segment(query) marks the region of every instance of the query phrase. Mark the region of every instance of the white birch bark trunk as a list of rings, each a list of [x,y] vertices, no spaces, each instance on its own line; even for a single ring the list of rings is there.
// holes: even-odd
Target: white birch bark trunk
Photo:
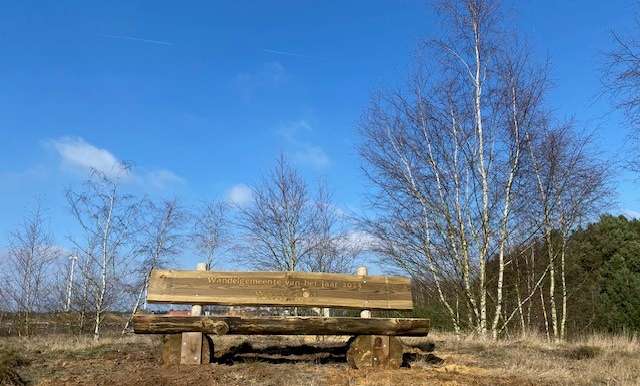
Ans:
[[[562,316],[560,326],[560,340],[565,341],[565,336],[566,331],[565,329],[567,317],[567,291],[565,269],[566,240],[566,235],[563,235],[561,254],[560,253],[561,259],[561,275],[562,297]]]
[[[512,97],[511,101],[512,113],[512,122],[514,126],[514,153],[511,159],[511,165],[505,189],[504,203],[499,238],[499,253],[498,270],[497,293],[495,314],[492,326],[492,335],[493,339],[497,339],[498,335],[498,325],[500,316],[502,312],[504,271],[505,265],[504,259],[505,251],[508,235],[509,216],[511,207],[512,189],[513,183],[517,169],[519,165],[520,153],[519,122],[518,124],[515,89],[511,88]],[[519,298],[517,303],[521,304]]]
[[[487,331],[486,272],[486,255],[488,251],[489,235],[489,191],[487,171],[485,165],[484,142],[482,107],[482,83],[481,74],[482,64],[480,54],[480,33],[477,19],[472,21],[474,37],[475,70],[474,79],[474,112],[476,124],[476,132],[478,144],[478,170],[480,175],[482,192],[482,242],[479,259],[479,278],[480,282],[479,286],[480,298],[480,318],[478,327],[480,336],[485,336]]]
[[[546,310],[546,306],[543,293],[543,289],[541,287],[540,289],[540,295],[541,305],[544,321],[545,330],[546,334],[547,341],[550,342],[551,340],[549,326],[547,314]]]
[[[96,303],[96,313],[93,339],[97,341],[100,337],[101,316],[103,309],[103,304],[106,292],[108,267],[108,242],[110,231],[112,215],[115,197],[115,191],[113,191],[110,197],[107,219],[105,221],[104,229],[102,237],[102,257],[101,280],[98,297]]]
[[[552,327],[554,342],[559,342],[559,336],[558,321],[556,305],[555,296],[555,263],[550,255],[550,284],[549,288],[550,306],[550,310]]]

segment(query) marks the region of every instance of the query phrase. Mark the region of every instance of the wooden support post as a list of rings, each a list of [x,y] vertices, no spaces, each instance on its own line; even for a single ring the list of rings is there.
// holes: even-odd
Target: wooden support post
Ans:
[[[354,338],[347,353],[347,360],[350,365],[355,368],[379,367],[386,368],[399,368],[402,361],[403,349],[403,345],[397,338],[386,335],[359,335]],[[368,273],[367,267],[362,266],[357,268],[357,275],[362,276],[363,284],[365,284],[367,279]],[[366,309],[361,311],[361,318],[371,319],[371,311]]]
[[[374,367],[394,369],[399,368],[402,364],[404,349],[403,343],[397,338],[393,336],[375,335],[359,335],[352,339],[350,346],[347,352],[347,361],[351,367],[360,369]]]
[[[182,338],[182,334],[175,334],[162,335],[162,340],[161,363],[163,367],[169,367],[176,366],[181,364]],[[203,333],[201,359],[201,363],[211,363],[213,358],[213,340],[207,335]]]
[[[203,336],[202,332],[187,332],[182,334],[181,356],[180,363],[183,364],[202,364],[202,346]],[[202,312],[202,305],[192,305],[191,316],[201,316]],[[207,267],[206,263],[198,263],[196,270],[199,271],[206,271]]]

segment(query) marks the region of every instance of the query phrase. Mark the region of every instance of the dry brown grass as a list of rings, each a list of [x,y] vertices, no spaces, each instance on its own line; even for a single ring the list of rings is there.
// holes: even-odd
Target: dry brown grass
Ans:
[[[556,384],[582,384],[586,385],[603,384],[640,385],[640,341],[636,335],[592,335],[574,339],[568,342],[560,344],[549,343],[543,336],[530,333],[518,337],[496,341],[467,337],[459,340],[450,334],[433,332],[429,338],[435,344],[437,353],[448,363],[482,368],[488,375],[510,377],[517,376],[533,383]]]
[[[449,384],[453,385],[540,384],[629,385],[640,384],[640,342],[636,336],[619,336],[593,335],[559,345],[551,344],[541,337],[534,334],[494,342],[470,337],[459,339],[448,333],[434,332],[431,336],[424,338],[402,338],[413,351],[431,352],[432,355],[408,368],[397,370],[352,370],[339,357],[324,362],[310,355],[294,358],[292,348],[305,345],[334,346],[344,343],[345,337],[328,338],[321,342],[306,337],[257,337],[227,336],[216,339],[216,356],[222,355],[233,347],[248,341],[253,348],[280,347],[279,357],[285,357],[286,361],[276,361],[258,354],[236,361],[231,365],[218,364],[164,368],[159,365],[158,337],[143,336],[107,337],[95,342],[89,337],[72,337],[65,335],[25,338],[0,338],[0,374],[4,362],[14,384],[28,383],[47,385],[70,384],[95,384],[178,385],[188,383],[234,385],[396,385]],[[442,363],[432,360],[435,356],[444,359]]]
[[[27,364],[28,363],[21,354],[14,349],[2,349],[0,346],[0,385],[21,385],[25,383],[21,376],[16,369]]]

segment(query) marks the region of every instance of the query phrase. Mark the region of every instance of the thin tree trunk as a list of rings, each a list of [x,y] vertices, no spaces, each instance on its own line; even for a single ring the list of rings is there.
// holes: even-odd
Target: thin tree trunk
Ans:
[[[549,328],[548,319],[547,315],[545,302],[543,293],[543,289],[544,288],[540,287],[540,292],[541,306],[544,319],[544,323],[547,341],[551,341]]]
[[[100,288],[95,310],[96,310],[95,318],[94,333],[93,337],[94,341],[99,340],[100,336],[100,328],[101,320],[102,306],[104,298],[106,291],[106,267],[104,267],[102,275],[101,288]],[[103,261],[105,264],[107,263]]]
[[[83,334],[84,330],[84,325],[85,321],[87,304],[88,294],[88,284],[86,281],[86,277],[85,279],[83,289],[82,301],[81,306],[80,312],[79,329],[79,335]]]
[[[143,293],[144,293],[147,287],[147,286],[149,275],[147,275],[143,284],[140,290],[135,303],[133,307],[129,317],[126,322],[121,333],[123,335],[125,334],[128,329],[133,317],[137,311],[141,301]]]
[[[520,316],[521,332],[523,335],[525,332],[525,322],[523,309],[522,305],[521,294],[519,287],[520,287],[520,273],[519,266],[517,262],[519,257],[514,260],[515,267],[516,273],[516,282],[515,284],[516,296],[518,304],[518,311]]]
[[[535,252],[534,248],[535,244],[532,244],[531,249],[531,260],[527,264],[528,269],[527,282],[527,291],[530,293],[532,290],[532,284],[535,280]],[[530,329],[531,327],[531,311],[533,306],[533,302],[529,302],[527,309],[527,328]]]
[[[567,291],[565,271],[565,265],[566,243],[566,238],[563,233],[563,237],[561,249],[561,274],[562,296],[562,315],[560,327],[560,340],[565,341],[565,329],[567,317]]]
[[[523,299],[520,305],[524,303],[529,301],[535,294],[535,292],[539,287],[542,292],[543,285],[542,287],[543,282],[549,269],[549,265],[545,270],[540,276],[538,280],[529,295]],[[508,324],[518,311],[518,307],[515,307],[511,314],[507,317],[504,317],[504,322],[502,328],[497,332],[499,333],[503,331],[507,326]]]
[[[499,244],[498,276],[496,305],[495,314],[492,326],[492,338],[497,340],[499,319],[502,311],[504,271],[505,266],[504,259],[505,251],[508,235],[508,223],[511,203],[512,189],[514,178],[519,164],[520,154],[519,124],[518,124],[515,93],[515,89],[512,88],[512,117],[514,128],[514,137],[515,149],[512,157],[511,166],[504,193],[504,204],[501,222]]]
[[[115,198],[115,191],[111,194],[107,218],[104,227],[102,238],[102,251],[101,284],[96,306],[96,313],[94,333],[94,340],[99,340],[100,336],[100,330],[101,316],[103,309],[103,304],[106,292],[108,265],[108,240],[111,228],[111,220]]]
[[[552,258],[550,261],[550,285],[549,287],[550,305],[551,321],[552,325],[554,341],[556,344],[559,340],[558,319],[557,314],[555,296],[555,263]]]
[[[479,270],[480,282],[479,286],[480,298],[480,309],[479,332],[481,336],[486,336],[487,328],[487,302],[486,273],[486,256],[489,246],[489,189],[487,172],[485,164],[483,124],[481,96],[482,92],[481,68],[482,64],[480,54],[480,34],[478,20],[476,19],[472,21],[475,42],[474,43],[475,63],[474,86],[474,111],[476,123],[476,132],[478,143],[478,167],[481,181],[482,191],[482,244],[479,259]]]

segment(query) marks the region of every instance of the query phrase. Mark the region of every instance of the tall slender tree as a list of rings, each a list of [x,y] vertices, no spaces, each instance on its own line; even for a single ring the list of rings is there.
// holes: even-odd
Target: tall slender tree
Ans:
[[[121,192],[119,179],[108,176],[94,169],[81,190],[68,190],[66,195],[69,207],[81,230],[81,236],[69,238],[83,261],[79,263],[83,277],[82,283],[85,287],[83,306],[89,303],[94,307],[94,341],[100,338],[103,314],[121,301],[123,293],[132,279],[131,272],[135,270],[135,235],[138,228],[138,214],[140,210],[140,201],[129,195]]]
[[[566,273],[566,258],[569,238],[573,230],[595,213],[599,212],[608,203],[611,196],[608,182],[611,174],[608,166],[593,155],[589,148],[591,138],[587,136],[578,137],[570,124],[539,131],[537,136],[529,141],[528,151],[531,159],[530,168],[526,174],[530,179],[530,192],[535,192],[529,199],[530,220],[536,229],[540,229],[540,238],[543,242],[549,269],[548,278],[549,285],[548,289],[550,314],[553,337],[556,342],[563,340],[566,334],[567,303],[570,290],[567,286]],[[560,279],[561,306],[559,311],[556,299],[556,284],[557,274]]]
[[[9,245],[6,264],[3,269],[3,278],[2,295],[20,316],[22,324],[22,333],[28,336],[31,332],[32,313],[43,311],[49,300],[48,288],[52,278],[49,270],[55,261],[62,255],[62,251],[54,244],[53,235],[47,228],[46,219],[39,203],[24,219],[22,224],[9,234]]]
[[[187,218],[186,214],[180,207],[176,199],[164,201],[158,204],[148,200],[142,203],[140,213],[141,222],[137,238],[136,254],[142,258],[138,271],[139,280],[135,284],[137,295],[130,315],[123,329],[122,334],[126,332],[133,317],[142,303],[146,309],[146,295],[152,270],[163,267],[171,262],[172,258],[178,255],[184,249],[185,234],[183,228],[186,224]]]

